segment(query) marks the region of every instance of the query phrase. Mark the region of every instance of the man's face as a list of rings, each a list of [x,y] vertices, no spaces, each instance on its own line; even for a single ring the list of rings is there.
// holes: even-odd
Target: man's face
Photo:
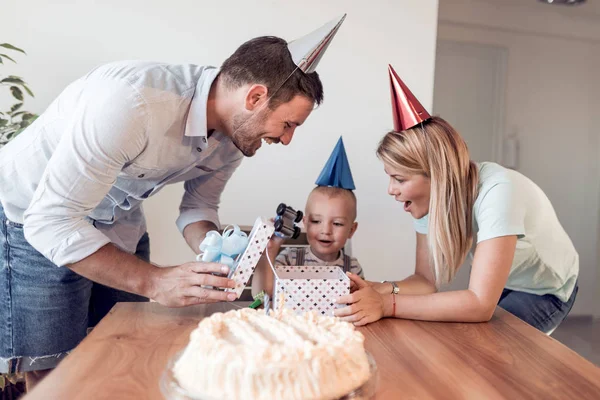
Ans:
[[[291,142],[295,129],[305,121],[313,110],[313,102],[304,96],[298,95],[288,102],[280,105],[273,111],[267,106],[258,107],[255,111],[250,114],[245,111],[239,113],[233,117],[232,124],[232,141],[241,152],[247,157],[252,157],[261,146],[264,139],[267,143],[281,143],[286,146]]]

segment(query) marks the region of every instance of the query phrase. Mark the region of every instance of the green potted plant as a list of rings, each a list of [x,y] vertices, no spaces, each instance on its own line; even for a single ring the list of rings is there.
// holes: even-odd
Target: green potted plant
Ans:
[[[17,76],[12,75],[4,76],[0,75],[0,85],[7,88],[15,102],[12,105],[9,110],[4,111],[0,111],[0,148],[18,135],[37,118],[36,114],[22,110],[26,93],[31,97],[35,97],[33,93],[22,78]],[[16,63],[15,59],[5,53],[19,53],[26,54],[24,50],[7,43],[0,43],[0,64],[4,64],[9,61]]]

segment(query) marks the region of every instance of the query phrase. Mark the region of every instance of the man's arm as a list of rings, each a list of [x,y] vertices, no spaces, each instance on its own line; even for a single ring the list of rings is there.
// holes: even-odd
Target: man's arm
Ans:
[[[187,243],[197,255],[198,254],[200,245],[203,240],[208,232],[214,230],[218,230],[218,228],[213,222],[207,221],[198,221],[188,225],[184,228],[183,235]]]
[[[75,272],[93,281],[118,289],[148,297],[164,305],[171,307],[177,307],[219,301],[233,301],[237,296],[233,293],[207,289],[202,286],[211,286],[221,288],[234,288],[236,283],[226,278],[212,275],[213,273],[223,275],[228,273],[228,267],[214,263],[202,263],[192,262],[175,267],[157,267],[119,249],[112,244],[108,244],[84,259],[68,266]]]
[[[155,299],[165,305],[178,306],[203,302],[235,298],[234,294],[205,289],[200,285],[209,285],[219,287],[234,287],[234,283],[224,278],[206,274],[206,272],[228,273],[219,264],[189,263],[179,267],[158,268],[120,250],[110,244],[110,240],[85,219],[100,202],[111,188],[124,165],[141,153],[146,144],[146,120],[145,105],[137,93],[126,83],[110,80],[99,82],[92,90],[92,82],[88,83],[88,90],[80,94],[80,112],[72,115],[70,122],[47,165],[29,207],[24,214],[24,234],[29,243],[58,266],[69,266],[77,273],[99,283]]]
[[[243,156],[241,156],[217,170],[210,173],[185,182],[184,187],[185,190],[180,207],[180,214],[177,220],[177,226],[188,244],[197,255],[199,252],[199,246],[208,231],[215,230],[219,230],[220,224],[218,214],[218,210],[222,193],[228,181],[237,168],[242,163]]]
[[[124,165],[141,153],[146,144],[146,121],[145,106],[137,93],[127,83],[110,80],[86,83],[86,89],[79,93],[79,111],[70,115],[70,120],[45,168],[30,204],[24,215],[24,234],[29,243],[57,266],[73,264],[89,256],[111,241],[86,219],[111,189]]]

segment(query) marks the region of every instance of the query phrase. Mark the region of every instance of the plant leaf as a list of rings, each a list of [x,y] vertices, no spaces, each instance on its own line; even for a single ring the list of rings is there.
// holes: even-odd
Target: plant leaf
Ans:
[[[2,53],[0,53],[0,56],[6,58],[10,60],[14,63],[16,63],[16,61],[14,59],[7,55]]]
[[[19,88],[15,86],[11,86],[10,89],[13,96],[14,97],[18,100],[21,101],[23,101],[23,94],[20,88]]]
[[[6,43],[2,43],[1,45],[0,43],[0,47],[2,47],[13,50],[18,51],[24,54],[26,54],[26,52],[25,51],[10,44]]]
[[[34,120],[27,119],[23,119],[19,124],[19,128],[21,128],[17,131],[20,132],[30,125],[33,121]]]
[[[13,114],[11,114],[11,117],[14,118],[20,115],[26,114],[28,112],[24,111],[21,111],[17,112]]]
[[[22,117],[22,120],[28,120],[31,122],[33,122],[36,118],[37,120],[38,115],[32,113],[26,112],[25,112]]]
[[[14,76],[8,76],[8,77],[1,80],[0,79],[0,83],[8,83],[21,84],[25,84],[25,83],[21,78]]]
[[[1,119],[0,117],[0,127],[3,127],[7,125],[8,124],[8,120],[6,119]]]
[[[11,112],[15,112],[16,111],[22,107],[23,103],[21,102],[22,103],[17,103],[12,106],[11,108]]]
[[[35,97],[32,91],[24,84],[20,85],[24,88],[31,97]]]

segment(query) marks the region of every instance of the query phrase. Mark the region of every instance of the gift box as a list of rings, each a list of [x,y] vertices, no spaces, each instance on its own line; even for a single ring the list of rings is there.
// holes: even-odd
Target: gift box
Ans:
[[[315,311],[321,315],[333,316],[334,309],[346,306],[335,303],[336,299],[350,293],[350,280],[340,267],[336,266],[275,266],[275,277],[273,301],[273,307],[275,311],[281,307],[289,309],[297,313]]]
[[[248,245],[241,255],[237,257],[233,267],[229,274],[229,278],[236,282],[235,288],[229,288],[224,290],[228,292],[235,292],[238,297],[241,295],[256,267],[274,231],[274,226],[269,220],[259,217],[255,222],[248,238]]]

